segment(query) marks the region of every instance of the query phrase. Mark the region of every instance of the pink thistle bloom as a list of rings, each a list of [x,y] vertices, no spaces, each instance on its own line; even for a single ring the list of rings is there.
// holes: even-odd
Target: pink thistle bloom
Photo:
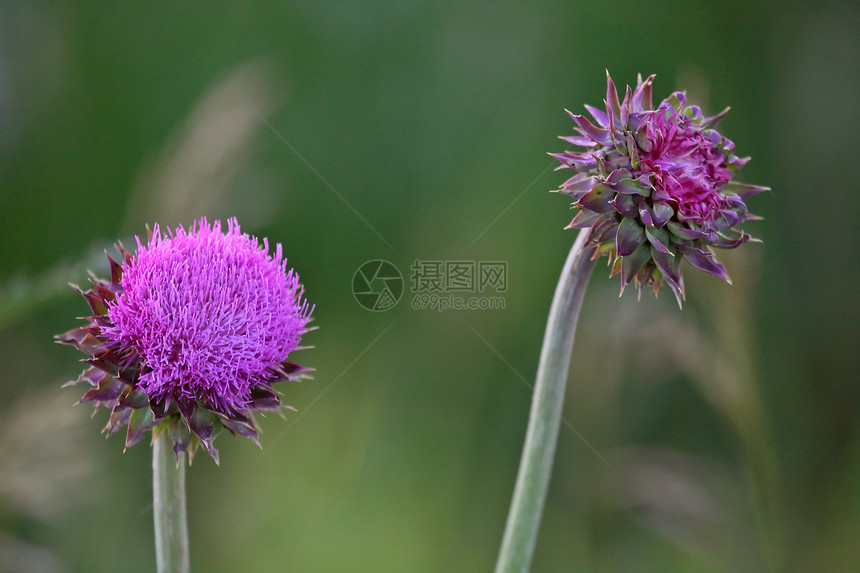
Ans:
[[[578,212],[568,228],[591,228],[587,245],[597,247],[595,256],[607,254],[612,262],[612,274],[621,273],[622,290],[633,281],[641,291],[646,283],[657,293],[665,280],[680,303],[685,295],[680,263],[686,259],[694,266],[730,282],[726,269],[714,256],[711,247],[732,248],[752,239],[737,226],[745,221],[759,218],[747,212],[745,199],[769,188],[735,182],[732,178],[749,159],[734,156],[734,143],[713,129],[729,110],[712,117],[704,117],[698,106],[687,106],[685,93],[676,92],[653,109],[651,93],[653,78],[639,79],[635,91],[628,87],[621,103],[614,84],[607,72],[607,93],[605,111],[585,105],[597,125],[584,116],[570,113],[579,136],[561,138],[584,150],[553,154],[562,164],[559,168],[571,168],[578,173],[563,183],[558,191],[571,196]]]
[[[279,381],[299,379],[308,369],[287,360],[306,331],[312,310],[304,299],[298,276],[287,268],[280,243],[271,254],[268,243],[242,233],[236,219],[229,220],[226,234],[218,221],[210,225],[204,217],[187,231],[181,227],[162,236],[157,224],[146,244],[138,238],[134,256],[121,247],[122,265],[111,260],[111,281],[92,279],[93,289],[82,293],[94,312],[88,325],[58,336],[59,341],[74,345],[92,357],[86,361],[90,366],[74,383],[85,381],[94,386],[80,400],[113,409],[106,430],[109,434],[128,424],[126,448],[139,441],[146,430],[157,427],[171,433],[175,452],[188,451],[192,456],[198,443],[218,462],[213,440],[222,426],[234,433],[258,440],[253,411],[281,409],[280,399],[272,384]]]

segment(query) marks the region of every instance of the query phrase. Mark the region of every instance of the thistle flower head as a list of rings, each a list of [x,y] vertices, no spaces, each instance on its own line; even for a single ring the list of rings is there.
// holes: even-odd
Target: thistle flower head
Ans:
[[[272,383],[300,378],[308,369],[286,360],[297,347],[313,312],[304,299],[298,276],[287,268],[280,243],[271,254],[267,242],[242,234],[235,219],[230,220],[225,234],[219,222],[210,225],[204,217],[187,231],[180,227],[163,235],[157,224],[146,243],[137,238],[137,250],[133,255],[120,246],[121,264],[108,257],[111,268],[111,280],[91,279],[92,289],[81,293],[93,311],[88,324],[58,336],[59,341],[75,346],[89,355],[88,367],[74,383],[86,382],[93,386],[80,400],[113,410],[105,430],[110,434],[127,425],[126,449],[141,439],[145,430],[170,431],[176,453],[187,450],[192,457],[199,443],[218,462],[213,440],[222,426],[232,432],[257,440],[257,427],[252,413],[262,410],[280,411],[282,405]]]
[[[759,218],[747,212],[745,199],[768,188],[733,181],[733,176],[749,161],[734,154],[735,144],[714,129],[727,113],[728,108],[714,117],[705,117],[699,107],[687,104],[685,94],[677,91],[654,107],[652,101],[653,74],[644,81],[639,77],[635,91],[628,86],[622,102],[608,72],[605,110],[585,106],[596,124],[584,116],[568,112],[574,121],[579,135],[560,138],[583,150],[551,154],[562,163],[559,168],[571,168],[577,173],[561,185],[558,191],[571,196],[577,213],[568,228],[590,228],[587,245],[596,247],[595,256],[609,255],[613,274],[621,273],[621,290],[634,281],[641,295],[643,285],[650,285],[656,294],[665,280],[681,305],[684,295],[681,261],[686,260],[696,267],[731,282],[724,266],[715,259],[711,247],[733,248],[753,238],[737,227],[745,221]]]

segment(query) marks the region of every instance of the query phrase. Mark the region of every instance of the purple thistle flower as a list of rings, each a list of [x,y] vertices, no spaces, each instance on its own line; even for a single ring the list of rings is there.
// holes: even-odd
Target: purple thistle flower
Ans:
[[[680,263],[685,259],[698,268],[731,282],[724,266],[715,259],[711,247],[732,248],[753,239],[736,226],[746,221],[760,218],[747,212],[745,199],[769,188],[736,182],[731,179],[750,159],[735,156],[734,143],[713,129],[727,113],[728,108],[714,117],[704,117],[698,106],[687,106],[685,93],[677,92],[664,100],[654,109],[651,95],[653,75],[643,81],[639,76],[635,91],[628,86],[622,102],[607,71],[607,91],[605,111],[586,105],[597,126],[584,116],[568,112],[576,124],[579,135],[562,139],[585,150],[550,154],[563,164],[558,168],[572,168],[577,174],[563,183],[558,191],[571,196],[578,213],[567,228],[591,228],[586,246],[596,246],[595,257],[606,254],[612,262],[612,275],[621,273],[621,289],[635,281],[640,295],[644,284],[650,285],[657,294],[663,282],[668,283],[680,305],[684,297],[684,286]]]
[[[110,258],[111,280],[90,279],[93,289],[82,293],[93,311],[88,324],[57,337],[60,342],[73,345],[89,355],[89,366],[73,384],[84,381],[93,386],[80,400],[113,409],[105,430],[110,434],[127,425],[126,449],[139,441],[146,430],[170,431],[175,452],[188,451],[192,457],[199,443],[218,462],[213,442],[221,427],[256,441],[258,431],[253,412],[263,410],[280,411],[282,406],[273,382],[300,379],[309,369],[288,361],[288,354],[297,349],[313,310],[304,299],[298,276],[287,268],[280,243],[270,255],[268,241],[242,234],[237,220],[229,219],[227,233],[222,233],[220,221],[210,225],[204,217],[187,231],[181,227],[163,237],[157,224],[145,245],[138,237],[134,256],[119,245],[122,265]]]

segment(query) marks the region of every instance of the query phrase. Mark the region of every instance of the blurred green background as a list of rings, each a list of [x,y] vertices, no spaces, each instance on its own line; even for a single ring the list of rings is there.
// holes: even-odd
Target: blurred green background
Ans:
[[[188,473],[191,546],[194,571],[488,571],[494,564],[518,464],[544,323],[557,276],[574,237],[566,197],[546,193],[565,179],[547,156],[573,128],[564,110],[601,102],[607,67],[621,85],[656,72],[655,98],[683,89],[709,113],[733,106],[721,129],[752,160],[740,180],[773,187],[749,203],[765,220],[745,227],[765,242],[720,255],[735,281],[731,287],[688,267],[688,302],[680,312],[671,297],[617,297],[618,281],[598,266],[579,327],[564,416],[597,453],[572,431],[562,430],[534,571],[848,571],[860,561],[860,386],[858,382],[858,188],[857,179],[860,10],[856,3],[696,2],[303,2],[116,3],[3,2],[0,11],[0,571],[153,571],[149,448],[142,444],[122,455],[122,438],[99,435],[107,413],[73,405],[81,391],[59,387],[80,371],[75,351],[51,344],[51,335],[74,327],[87,306],[65,283],[86,281],[86,268],[105,274],[102,249],[144,231],[145,222],[188,223],[198,216],[238,217],[244,230],[282,244],[316,306],[316,325],[297,361],[316,367],[314,379],[284,389],[299,414],[264,419],[263,450],[226,434],[219,439],[221,467],[200,455]],[[354,272],[365,260],[393,261],[407,277],[413,260],[508,261],[504,310],[437,312],[411,309],[409,291],[395,309],[376,314],[359,307],[349,290]]]

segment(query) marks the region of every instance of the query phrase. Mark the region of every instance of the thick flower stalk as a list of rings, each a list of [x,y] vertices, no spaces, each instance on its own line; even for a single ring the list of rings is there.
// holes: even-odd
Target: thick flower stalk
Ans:
[[[657,294],[664,281],[670,286],[680,305],[685,295],[681,263],[685,259],[693,266],[731,282],[724,266],[716,260],[711,247],[734,248],[752,238],[737,226],[746,221],[759,218],[746,210],[745,199],[769,188],[736,182],[733,178],[749,159],[736,157],[734,143],[716,131],[715,127],[726,115],[728,108],[713,117],[705,117],[699,107],[687,104],[684,92],[675,92],[654,108],[652,104],[653,75],[642,81],[641,76],[634,91],[628,86],[622,102],[608,72],[605,111],[585,105],[597,125],[584,116],[568,112],[576,124],[577,136],[561,138],[583,150],[551,154],[563,164],[558,168],[570,168],[577,172],[557,190],[574,198],[573,207],[579,211],[568,228],[590,229],[587,245],[598,247],[594,256],[609,255],[613,274],[621,273],[621,290],[633,281],[641,292],[644,285],[650,285]]]
[[[92,290],[80,291],[92,310],[86,325],[57,336],[60,342],[72,345],[88,355],[86,370],[70,384],[84,383],[92,387],[80,399],[112,410],[105,431],[110,435],[126,427],[126,449],[139,442],[150,428],[154,437],[166,431],[176,456],[186,451],[191,459],[199,445],[218,463],[218,453],[213,443],[221,428],[259,442],[255,411],[278,411],[283,407],[273,383],[302,378],[309,369],[287,360],[307,328],[312,310],[304,299],[299,277],[287,268],[280,243],[271,254],[268,243],[242,233],[236,219],[231,219],[224,234],[219,221],[211,225],[204,217],[187,230],[180,227],[163,235],[157,224],[145,243],[138,238],[134,255],[120,245],[121,263],[108,256],[111,272],[110,280],[91,277]]]

